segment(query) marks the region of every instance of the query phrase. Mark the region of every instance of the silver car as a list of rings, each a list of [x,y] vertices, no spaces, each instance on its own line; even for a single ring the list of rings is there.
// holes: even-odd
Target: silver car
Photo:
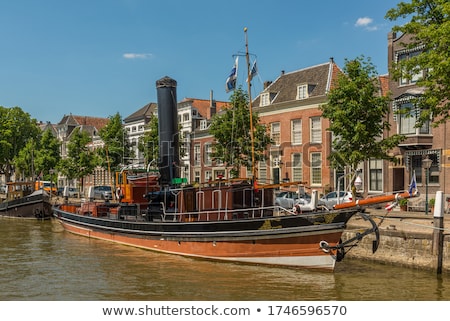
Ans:
[[[307,194],[307,193],[300,195],[296,192],[288,191],[284,191],[280,193],[279,193],[275,200],[275,206],[279,206],[287,209],[291,209],[293,208],[295,204],[306,204],[311,202],[311,195]]]
[[[318,202],[319,205],[323,205],[327,207],[329,209],[333,209],[333,206],[339,203],[339,204],[344,203],[353,202],[353,196],[351,192],[340,191],[339,194],[339,199],[338,197],[338,193],[335,191],[327,194],[321,197]]]
[[[111,186],[95,186],[94,189],[94,198],[97,199],[108,200],[112,200],[112,190]]]

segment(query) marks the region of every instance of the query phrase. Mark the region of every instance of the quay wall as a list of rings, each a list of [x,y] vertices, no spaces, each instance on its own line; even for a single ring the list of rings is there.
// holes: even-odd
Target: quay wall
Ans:
[[[434,244],[436,229],[433,228],[432,218],[420,219],[405,219],[383,222],[378,221],[380,236],[380,243],[376,252],[372,254],[372,244],[375,239],[374,233],[365,237],[354,247],[347,252],[346,258],[354,258],[406,267],[437,271],[438,265],[438,245]],[[441,269],[444,274],[450,272],[450,234],[445,229],[444,224],[443,241],[443,246],[441,251],[442,263]],[[364,220],[352,219],[347,226],[342,238],[343,241],[356,236],[358,232],[360,233],[370,226]],[[446,226],[450,228],[450,221]]]

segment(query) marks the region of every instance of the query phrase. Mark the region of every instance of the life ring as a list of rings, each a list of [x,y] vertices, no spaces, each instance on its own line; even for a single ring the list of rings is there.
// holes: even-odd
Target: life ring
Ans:
[[[330,249],[329,243],[323,240],[321,241],[320,241],[319,245],[323,252],[328,253],[330,252],[331,248]]]
[[[298,204],[294,205],[294,206],[292,210],[293,211],[295,215],[301,214],[302,212],[301,208],[299,204]]]

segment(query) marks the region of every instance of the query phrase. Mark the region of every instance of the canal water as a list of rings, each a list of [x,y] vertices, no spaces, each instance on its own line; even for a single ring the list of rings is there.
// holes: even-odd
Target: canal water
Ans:
[[[215,262],[158,253],[103,241],[90,239],[65,232],[56,220],[40,221],[0,218],[0,300],[5,301],[145,301],[210,301],[261,301],[327,301],[331,300],[348,301],[362,300],[367,301],[403,301],[418,300],[431,301],[450,300],[450,275],[437,276],[434,272],[347,259],[339,263],[334,273]]]

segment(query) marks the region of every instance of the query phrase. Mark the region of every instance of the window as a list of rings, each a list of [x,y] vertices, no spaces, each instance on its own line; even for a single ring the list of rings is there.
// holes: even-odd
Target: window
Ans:
[[[303,180],[302,169],[302,154],[300,153],[295,153],[293,154],[292,155],[292,175],[293,181],[301,181]]]
[[[200,130],[204,130],[207,129],[207,121],[206,119],[202,119],[200,122]]]
[[[271,138],[273,141],[275,146],[276,145],[280,145],[280,123],[278,122],[271,124]]]
[[[211,154],[212,152],[212,145],[210,144],[205,144],[204,147],[204,164],[208,166],[211,166],[212,162]]]
[[[406,71],[402,71],[402,75],[399,81],[400,81],[400,85],[402,85],[415,84],[419,79],[423,77],[423,71],[421,70],[413,74],[407,74]],[[396,58],[398,63],[399,62],[410,59],[420,54],[420,51],[415,51],[405,50],[403,51],[399,51]]]
[[[294,144],[302,144],[302,123],[301,119],[296,119],[291,121],[291,143]]]
[[[190,117],[190,114],[188,113],[184,113],[183,116],[183,121],[189,121]]]
[[[418,119],[420,115],[420,109],[414,106],[412,102],[406,99],[404,99],[394,103],[394,112],[396,113],[395,117],[399,124],[399,134],[409,135],[428,134],[430,133],[430,121],[425,122],[421,128],[415,128]]]
[[[311,143],[322,143],[322,137],[321,118],[319,117],[313,117],[310,119],[311,129]]]
[[[211,180],[212,180],[212,176],[211,171],[205,171],[204,173],[205,177],[204,175],[204,181],[207,182]]]
[[[200,183],[200,171],[196,171],[198,170],[194,171],[194,181],[198,183]]]
[[[225,171],[223,170],[215,170],[214,173],[214,180],[217,180],[226,178],[225,173]]]
[[[262,93],[260,97],[260,106],[266,106],[270,104],[270,94],[268,93]]]
[[[263,161],[259,161],[258,164],[258,180],[263,183],[266,183],[267,181],[267,170],[266,163]]]
[[[302,84],[297,87],[297,100],[300,100],[308,98],[308,85],[306,84]]]
[[[372,191],[380,191],[380,193],[383,189],[382,184],[382,160],[378,160],[372,159],[369,162],[369,190]]]
[[[316,153],[311,153],[311,184],[314,185],[321,185],[322,181],[322,153],[318,152],[314,152]]]
[[[440,167],[440,150],[431,150],[427,152],[421,151],[412,151],[405,154],[407,158],[407,162],[406,166],[411,169],[411,175],[415,172],[416,178],[416,183],[426,185],[426,172],[423,168],[423,164],[422,162],[426,155],[432,160],[432,164],[429,170],[429,184],[439,185]]]
[[[201,147],[199,143],[196,143],[194,146],[194,166],[200,166],[201,164]]]

